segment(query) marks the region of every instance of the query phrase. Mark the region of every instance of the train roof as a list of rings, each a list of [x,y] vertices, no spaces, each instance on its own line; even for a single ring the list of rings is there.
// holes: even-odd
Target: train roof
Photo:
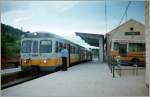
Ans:
[[[48,38],[52,37],[50,38],[56,37],[60,37],[50,32],[34,32],[32,33],[27,33],[21,37],[26,38],[43,38],[41,37],[46,38]]]
[[[71,43],[79,46],[84,48],[86,48],[78,44],[66,39],[62,37],[57,35],[50,32],[34,32],[32,33],[27,33],[21,37],[24,38],[57,38],[62,39],[66,41],[71,42]]]

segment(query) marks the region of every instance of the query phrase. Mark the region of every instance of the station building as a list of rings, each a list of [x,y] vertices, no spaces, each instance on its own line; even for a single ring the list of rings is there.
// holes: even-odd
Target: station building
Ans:
[[[133,19],[131,19],[126,22],[122,24],[116,28],[106,34],[106,41],[107,47],[106,45],[107,52],[107,56],[110,56],[110,58],[115,58],[116,56],[120,56],[121,64],[128,65],[128,64],[132,64],[136,62],[145,62],[145,55],[144,57],[145,51],[145,25]]]

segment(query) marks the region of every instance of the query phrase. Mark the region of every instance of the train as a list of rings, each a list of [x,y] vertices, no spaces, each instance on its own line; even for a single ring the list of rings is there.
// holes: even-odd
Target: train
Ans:
[[[92,54],[91,50],[72,42],[64,38],[52,33],[48,32],[36,32],[32,33],[28,33],[22,36],[21,39],[21,46],[20,61],[21,67],[23,71],[29,70],[36,69],[44,71],[54,70],[62,67],[62,61],[61,57],[60,52],[62,50],[63,46],[66,46],[68,50],[69,55],[67,59],[67,67],[70,67],[77,63],[85,62],[88,61],[92,60]]]

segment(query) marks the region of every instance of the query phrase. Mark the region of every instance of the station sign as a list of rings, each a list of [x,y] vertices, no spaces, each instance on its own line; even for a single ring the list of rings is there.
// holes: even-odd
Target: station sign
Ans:
[[[140,32],[125,32],[125,35],[140,35]]]

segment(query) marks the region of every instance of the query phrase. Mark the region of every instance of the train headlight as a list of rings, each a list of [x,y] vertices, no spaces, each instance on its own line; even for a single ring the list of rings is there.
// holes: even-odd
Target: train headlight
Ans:
[[[42,62],[47,63],[47,61],[45,60]]]
[[[28,61],[25,60],[22,62],[26,63]]]

